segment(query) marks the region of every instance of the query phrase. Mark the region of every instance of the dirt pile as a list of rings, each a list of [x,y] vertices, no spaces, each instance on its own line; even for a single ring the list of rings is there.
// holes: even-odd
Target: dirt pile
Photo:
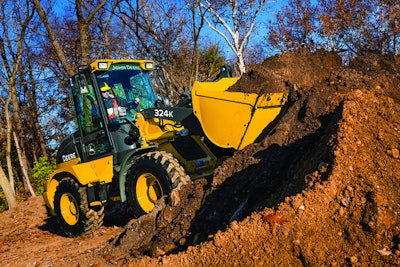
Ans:
[[[211,182],[204,181],[196,190],[190,189],[180,192],[182,200],[192,199],[192,205],[169,206],[157,213],[158,219],[151,220],[156,226],[146,234],[151,240],[148,245],[138,247],[130,246],[132,256],[144,255],[157,256],[184,251],[203,242],[215,243],[218,235],[225,235],[232,223],[237,227],[237,223],[250,217],[260,217],[268,233],[276,228],[275,220],[294,227],[293,231],[307,231],[294,240],[289,240],[290,230],[275,245],[269,244],[270,249],[286,247],[287,253],[306,247],[297,242],[310,242],[306,251],[292,256],[293,263],[308,264],[336,262],[340,265],[353,261],[361,262],[362,256],[344,254],[339,256],[340,260],[333,260],[345,246],[353,246],[359,235],[363,236],[357,248],[353,248],[355,253],[365,241],[377,236],[371,225],[378,225],[386,231],[393,229],[398,219],[397,214],[389,211],[396,210],[395,203],[383,211],[376,202],[374,186],[383,187],[361,178],[359,171],[367,171],[372,164],[372,172],[377,171],[373,159],[378,162],[392,154],[391,161],[381,165],[393,171],[399,162],[395,157],[398,147],[399,132],[395,130],[387,140],[380,140],[383,144],[377,149],[373,139],[354,136],[370,135],[380,127],[382,136],[387,136],[388,129],[398,129],[399,113],[395,103],[399,81],[395,74],[396,58],[382,58],[378,60],[373,57],[358,58],[351,62],[349,67],[342,67],[341,60],[336,54],[322,51],[312,54],[301,51],[270,58],[245,75],[230,91],[266,93],[268,88],[283,90],[292,89],[291,104],[286,113],[272,133],[262,141],[238,152],[217,169]],[[122,244],[131,244],[137,230],[126,231]],[[367,259],[380,258],[379,248],[373,249],[377,244],[373,241]],[[169,220],[167,228],[163,222],[172,210],[178,211],[174,220]],[[397,243],[383,244],[381,249],[397,251]],[[343,228],[348,217],[347,212],[352,218],[351,229]],[[341,136],[348,136],[354,143],[342,144]],[[335,246],[327,246],[320,252],[320,245],[328,240]],[[347,162],[338,162],[338,156],[344,152]],[[393,180],[391,186],[395,186],[396,174],[392,171],[391,176]],[[326,259],[326,253],[331,250],[336,255]],[[347,240],[350,231],[355,236],[351,242]],[[344,165],[344,174],[334,175]],[[337,231],[324,233],[330,226]],[[360,148],[367,149],[360,159]],[[362,166],[356,169],[353,159]],[[250,263],[245,258],[240,265]],[[373,155],[380,150],[384,155]],[[298,216],[311,220],[302,221]],[[389,217],[385,219],[380,218],[382,214]],[[194,197],[192,192],[197,192],[198,196]],[[300,220],[294,225],[293,219]],[[341,238],[346,242],[337,242]]]
[[[333,70],[340,68],[342,64],[341,57],[334,53],[323,50],[319,50],[311,56],[306,50],[299,50],[299,51],[271,57],[265,60],[262,64],[254,66],[249,66],[250,70],[245,74],[241,78],[238,82],[229,89],[229,91],[247,92],[260,94],[264,93],[283,92],[287,92],[290,86],[296,84],[308,89],[316,84],[320,83],[326,79]]]
[[[20,214],[17,210],[0,215],[1,220],[8,227],[12,227],[9,221],[30,216],[35,223],[25,224],[28,228],[40,226],[32,242],[15,242],[19,228],[1,228],[0,249],[7,265],[14,266],[11,257],[23,250],[24,263],[35,262],[37,267],[49,264],[74,266],[139,266],[387,266],[400,265],[399,179],[400,175],[400,61],[398,57],[386,56],[369,56],[356,58],[343,67],[339,56],[322,50],[313,54],[303,51],[276,56],[253,68],[231,90],[253,92],[266,92],[274,90],[292,90],[291,103],[278,125],[261,141],[237,152],[216,169],[211,180],[202,179],[184,187],[178,194],[165,200],[158,210],[139,219],[130,221],[123,227],[114,226],[118,216],[110,217],[101,234],[96,232],[91,240],[99,244],[98,248],[83,250],[71,238],[68,253],[58,252],[58,261],[54,256],[56,252],[48,247],[40,258],[40,234],[48,241],[59,237],[52,229],[58,225],[44,222],[45,215],[36,220],[37,214]],[[107,244],[101,235],[109,237],[111,229],[115,235]],[[18,243],[18,249],[5,248]],[[33,246],[29,255],[27,246]],[[79,244],[87,242],[83,237]]]

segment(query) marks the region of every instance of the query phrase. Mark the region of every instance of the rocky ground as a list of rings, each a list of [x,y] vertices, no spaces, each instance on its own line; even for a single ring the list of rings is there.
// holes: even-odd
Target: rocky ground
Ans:
[[[257,142],[236,153],[217,168],[210,179],[201,179],[183,187],[176,197],[179,201],[172,205],[167,197],[155,211],[138,219],[132,220],[123,211],[123,206],[109,210],[104,226],[92,235],[72,239],[63,236],[54,218],[48,218],[41,197],[32,198],[5,212],[0,215],[0,250],[2,266],[273,266],[400,266],[400,184],[400,58],[392,56],[368,56],[356,58],[344,66],[338,55],[324,51],[312,53],[301,51],[272,57],[252,68],[231,90],[250,92],[291,91],[290,104],[276,127]]]

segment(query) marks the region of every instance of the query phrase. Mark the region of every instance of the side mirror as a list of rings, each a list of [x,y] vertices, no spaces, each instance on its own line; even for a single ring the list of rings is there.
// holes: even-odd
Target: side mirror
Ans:
[[[225,65],[220,68],[220,72],[219,76],[220,78],[225,77],[230,78],[228,77],[233,77],[233,69],[232,67],[228,65]]]

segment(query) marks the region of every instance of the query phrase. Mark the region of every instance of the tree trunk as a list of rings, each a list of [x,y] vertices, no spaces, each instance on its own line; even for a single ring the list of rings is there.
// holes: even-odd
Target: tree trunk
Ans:
[[[9,106],[11,98],[10,95],[5,103],[5,113],[7,129],[6,132],[6,156],[7,166],[9,178],[9,182],[11,186],[11,188],[14,194],[15,194],[14,187],[15,189],[15,183],[12,165],[11,154],[11,138],[12,126],[11,119],[9,111]]]
[[[106,4],[106,0],[104,0],[100,3],[91,11],[89,11],[89,13],[85,19],[84,14],[82,10],[83,6],[82,5],[82,0],[75,0],[76,9],[77,15],[78,25],[80,33],[80,41],[82,61],[81,64],[84,65],[89,65],[91,60],[90,57],[91,39],[89,27],[90,26],[90,22],[98,11],[101,8]],[[34,0],[37,1],[39,0]]]
[[[203,16],[200,15],[200,22],[198,26],[197,27],[196,18],[196,6],[191,6],[190,8],[192,21],[192,25],[193,29],[192,28],[193,42],[193,61],[191,74],[189,82],[189,86],[193,84],[193,81],[195,81],[198,79],[199,69],[199,55],[198,42],[201,30],[203,28],[204,22]]]
[[[48,156],[46,146],[45,138],[44,138],[42,130],[40,126],[39,121],[38,107],[36,102],[37,100],[36,89],[36,85],[34,82],[32,85],[31,92],[27,93],[29,106],[29,110],[28,111],[31,118],[32,124],[32,128],[34,139],[39,141],[38,148],[39,146],[40,152],[36,151],[34,152],[35,160],[36,162],[38,157],[42,156],[46,158],[47,160]],[[32,71],[32,67],[30,63],[29,65],[29,70],[28,68],[29,74],[29,78],[33,81],[34,79]],[[30,89],[26,88],[26,92]]]
[[[81,52],[82,60],[81,65],[86,65],[90,64],[90,38],[89,27],[89,23],[81,17],[78,17],[78,22],[80,34],[80,40]]]
[[[40,148],[42,156],[48,159],[48,154],[47,154],[45,138],[44,139],[43,133],[40,126],[36,116],[36,118],[34,126],[34,130],[35,130],[39,140]]]
[[[35,6],[37,12],[45,27],[47,31],[48,37],[51,42],[56,53],[61,63],[61,64],[69,76],[72,76],[74,73],[73,69],[69,63],[65,55],[62,47],[58,40],[57,41],[56,35],[48,19],[47,15],[46,15],[40,2],[40,0],[32,0]]]
[[[245,73],[246,72],[244,58],[243,59],[243,54],[238,52],[237,55],[237,63],[240,74],[241,75]]]
[[[17,135],[14,130],[13,135],[14,139],[20,165],[23,175],[24,184],[25,186],[25,190],[30,192],[32,196],[36,196],[35,192],[34,191],[30,182],[28,171],[28,167],[26,163],[27,163],[26,157],[24,151],[20,148],[19,139]]]
[[[6,176],[2,167],[0,165],[0,186],[1,186],[6,198],[7,203],[9,208],[11,208],[17,205],[17,203],[14,191],[10,184],[10,183]]]
[[[10,79],[10,86],[11,90],[10,91],[13,109],[13,120],[15,126],[13,131],[13,135],[16,148],[20,165],[23,175],[24,187],[26,192],[30,192],[34,194],[32,190],[29,182],[28,169],[28,164],[25,151],[25,146],[20,142],[21,138],[20,137],[23,132],[21,120],[21,114],[19,104],[14,75]]]

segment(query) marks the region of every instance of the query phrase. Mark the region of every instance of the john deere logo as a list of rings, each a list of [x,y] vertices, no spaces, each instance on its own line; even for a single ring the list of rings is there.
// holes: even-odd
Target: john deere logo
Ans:
[[[63,162],[69,161],[76,158],[76,154],[75,152],[70,154],[64,155],[62,155],[62,158]]]
[[[92,156],[96,154],[95,145],[93,144],[88,144],[87,149],[88,147],[88,153],[91,157]]]

